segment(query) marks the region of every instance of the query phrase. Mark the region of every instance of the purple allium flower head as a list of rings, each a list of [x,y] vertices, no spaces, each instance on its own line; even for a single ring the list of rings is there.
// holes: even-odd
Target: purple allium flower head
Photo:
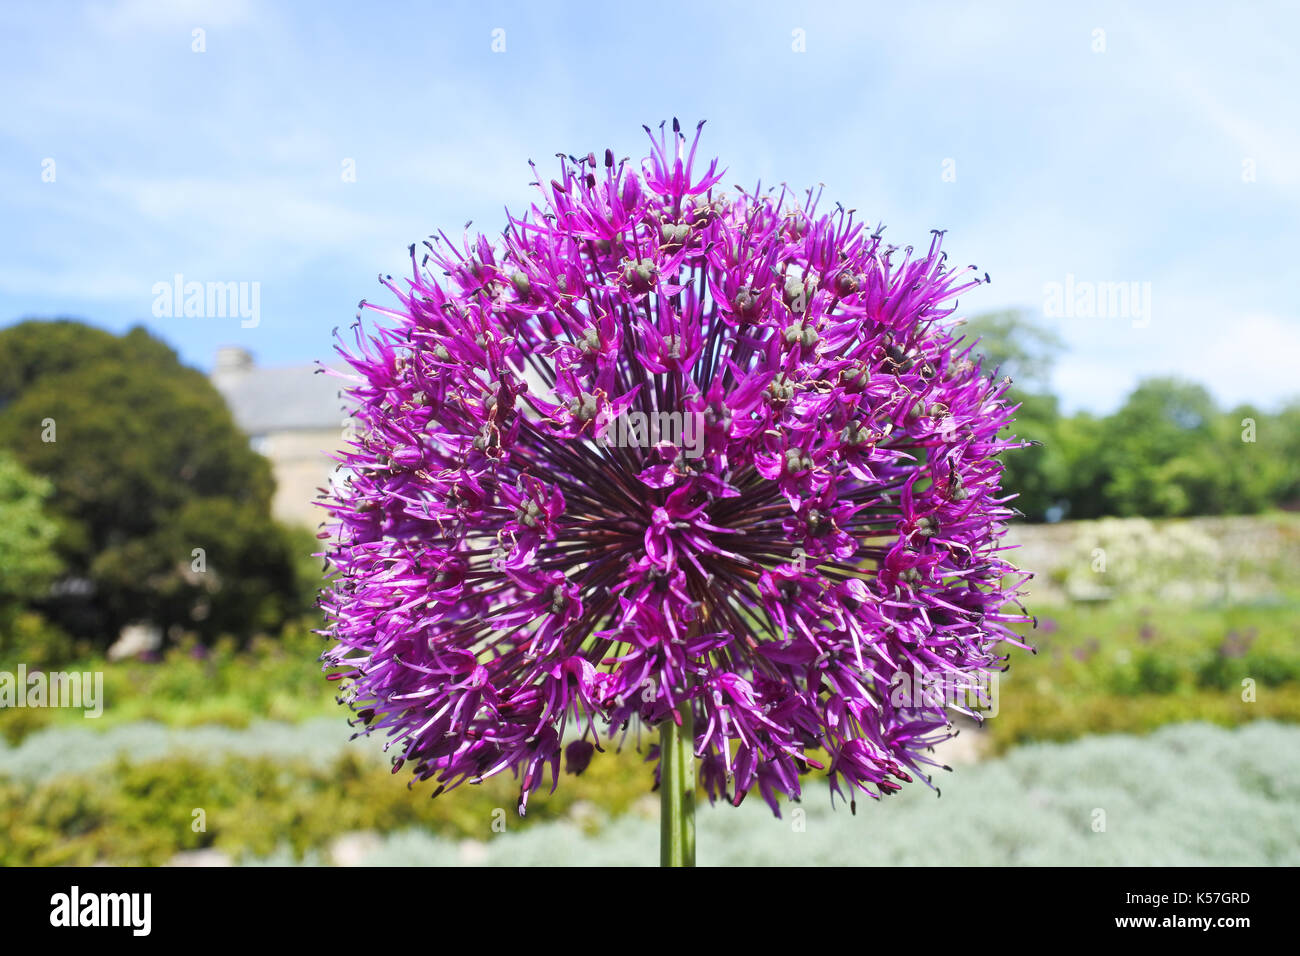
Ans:
[[[342,460],[348,477],[329,503],[334,584],[324,603],[333,643],[323,659],[344,679],[365,731],[388,734],[395,762],[445,789],[510,770],[521,778],[520,813],[545,776],[582,772],[610,740],[692,711],[703,787],[738,804],[755,787],[776,811],[778,793],[797,798],[809,768],[827,770],[833,792],[884,794],[935,765],[925,752],[951,733],[943,703],[898,695],[910,680],[973,686],[1005,663],[998,642],[1022,646],[1008,625],[1026,620],[1014,600],[1021,577],[1005,560],[999,538],[1012,512],[999,488],[1008,384],[990,379],[952,328],[956,296],[980,283],[972,268],[948,269],[937,231],[925,252],[894,248],[843,209],[820,215],[811,190],[801,202],[785,189],[720,195],[717,160],[701,171],[675,120],[671,139],[661,130],[638,172],[612,155],[561,158],[559,179],[537,178],[542,201],[508,223],[501,240],[440,238],[412,250],[409,279],[383,278],[397,305],[365,305],[386,320],[343,352],[351,364],[358,437]]]

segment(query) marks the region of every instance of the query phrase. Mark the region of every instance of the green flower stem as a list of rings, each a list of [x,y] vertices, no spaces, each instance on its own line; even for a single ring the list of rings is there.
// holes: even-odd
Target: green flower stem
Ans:
[[[661,867],[693,867],[695,863],[695,801],[696,781],[694,745],[693,709],[687,701],[680,709],[682,720],[680,727],[670,718],[661,724],[660,788],[661,794]]]

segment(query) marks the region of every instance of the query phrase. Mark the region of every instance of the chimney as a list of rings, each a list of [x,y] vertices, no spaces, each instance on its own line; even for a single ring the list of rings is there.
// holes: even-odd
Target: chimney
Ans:
[[[253,366],[253,357],[249,351],[239,346],[225,346],[217,349],[215,359],[215,371],[219,373],[224,372],[242,372],[250,370]]]
[[[239,382],[254,366],[252,354],[247,350],[238,346],[225,346],[217,349],[215,356],[215,364],[211,379],[219,390],[225,391]]]

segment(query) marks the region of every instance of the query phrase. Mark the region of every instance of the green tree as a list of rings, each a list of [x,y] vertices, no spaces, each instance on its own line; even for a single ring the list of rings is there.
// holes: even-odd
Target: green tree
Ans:
[[[1113,512],[1120,515],[1171,516],[1222,512],[1225,508],[1225,486],[1213,453],[1218,412],[1205,387],[1173,378],[1144,379],[1116,413],[1106,419],[1100,457],[1106,472],[1105,491]]]
[[[1004,456],[1003,489],[1019,495],[1013,504],[1031,520],[1040,521],[1059,510],[1064,511],[1069,473],[1069,465],[1063,454],[1059,432],[1059,417],[1056,397],[1048,394],[1022,394],[1013,395],[1011,399],[1020,403],[1013,424],[1007,431],[1023,441],[1032,442],[1029,446],[1009,451]]]
[[[1063,342],[1052,332],[1031,323],[1022,313],[1011,311],[978,316],[968,321],[966,330],[986,372],[1012,378],[1007,396],[1019,406],[1008,432],[1034,444],[1005,453],[1003,489],[1018,493],[1016,504],[1032,521],[1055,517],[1090,518],[1112,515],[1174,516],[1256,512],[1274,506],[1300,503],[1300,399],[1273,416],[1247,404],[1222,413],[1203,386],[1169,377],[1143,380],[1115,413],[1100,418],[1084,412],[1062,417],[1057,400],[1048,390],[1050,374]]]
[[[1059,487],[1059,496],[1065,503],[1064,516],[1073,519],[1097,518],[1115,513],[1106,494],[1109,472],[1107,463],[1100,454],[1107,432],[1106,419],[1098,418],[1087,412],[1079,412],[1072,416],[1061,418],[1056,424],[1055,440],[1065,464],[1065,474]]]
[[[0,452],[0,607],[41,596],[63,568],[54,548],[58,532],[58,522],[46,511],[46,503],[53,490],[50,482],[26,472],[10,455]]]
[[[1224,425],[1226,440],[1237,454],[1230,456],[1235,465],[1251,472],[1256,477],[1246,497],[1250,500],[1264,499],[1264,506],[1300,507],[1300,399],[1292,399],[1275,414],[1267,415],[1250,406],[1240,406],[1230,412]]]
[[[968,319],[963,330],[966,338],[975,342],[974,353],[984,357],[983,367],[984,373],[1010,377],[1017,391],[1022,394],[1044,394],[1048,391],[1051,373],[1058,355],[1064,348],[1064,342],[1057,333],[1033,322],[1017,309],[983,314]]]
[[[83,601],[62,600],[48,610],[71,629],[104,642],[112,640],[122,625],[137,619],[211,635],[226,627],[243,636],[281,621],[293,605],[292,562],[284,534],[269,517],[273,482],[268,462],[251,450],[218,392],[201,372],[182,365],[172,350],[141,327],[119,336],[67,319],[27,321],[0,332],[0,446],[9,448],[28,470],[48,478],[55,489],[50,502],[63,521],[59,547],[72,577],[92,582],[95,593]],[[220,555],[221,575],[188,577],[195,547]]]
[[[1009,377],[1013,383],[1007,394],[1010,402],[1019,405],[1012,425],[1004,433],[1033,444],[1005,453],[1003,488],[1018,495],[1015,504],[1030,520],[1041,520],[1068,508],[1066,496],[1070,464],[1063,454],[1058,435],[1059,413],[1057,398],[1048,392],[1051,370],[1064,342],[1053,332],[1033,323],[1018,310],[982,314],[968,320],[963,331],[986,374]]]

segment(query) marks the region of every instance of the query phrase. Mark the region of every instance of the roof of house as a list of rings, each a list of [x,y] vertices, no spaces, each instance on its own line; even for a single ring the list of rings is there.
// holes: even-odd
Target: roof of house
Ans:
[[[315,365],[271,368],[255,367],[250,361],[240,366],[223,368],[220,361],[212,377],[213,383],[224,396],[240,428],[251,435],[290,430],[321,429],[338,429],[347,417],[343,409],[344,401],[339,394],[345,383],[336,376],[321,373]]]

